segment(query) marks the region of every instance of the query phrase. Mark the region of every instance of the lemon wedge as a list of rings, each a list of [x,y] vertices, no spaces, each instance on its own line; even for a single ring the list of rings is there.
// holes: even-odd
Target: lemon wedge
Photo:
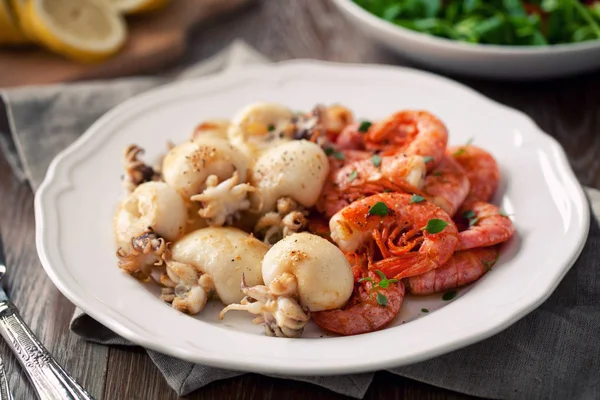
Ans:
[[[154,11],[161,9],[167,5],[171,0],[104,0],[109,2],[112,6],[120,12],[124,14],[137,14]]]
[[[27,37],[21,30],[12,9],[10,7],[9,0],[0,0],[0,44],[15,45],[29,43],[30,41]]]
[[[106,59],[117,53],[125,43],[127,36],[127,26],[121,15],[103,1],[95,0],[26,0],[24,20],[26,21],[25,25],[38,42],[53,51],[70,59],[86,63],[98,62]]]

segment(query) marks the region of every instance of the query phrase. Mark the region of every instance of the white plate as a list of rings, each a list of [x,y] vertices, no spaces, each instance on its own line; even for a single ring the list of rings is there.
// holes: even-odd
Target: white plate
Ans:
[[[398,366],[423,360],[479,341],[503,330],[535,308],[548,297],[577,258],[586,238],[589,220],[587,202],[560,146],[524,115],[496,103],[471,90],[449,80],[414,70],[378,66],[346,65],[302,61],[231,71],[222,75],[165,86],[136,97],[115,108],[94,124],[81,138],[54,160],[35,198],[37,248],[45,270],[62,293],[84,311],[110,329],[135,343],[182,359],[225,368],[283,374],[340,374]],[[222,323],[217,320],[218,303],[214,303],[197,319],[180,313],[158,299],[155,287],[143,285],[116,268],[111,218],[123,193],[120,182],[122,150],[132,142],[146,147],[148,160],[160,156],[168,139],[178,142],[187,138],[197,122],[210,117],[229,117],[242,106],[260,100],[280,102],[294,109],[308,110],[316,103],[343,102],[363,118],[380,119],[401,108],[424,108],[438,115],[448,125],[453,145],[463,143],[473,136],[475,143],[491,151],[498,159],[504,177],[495,201],[514,216],[518,235],[505,245],[498,265],[473,286],[463,290],[453,302],[443,302],[439,294],[423,299],[408,298],[393,327],[377,332],[351,337],[325,337],[312,323],[301,340],[265,337],[261,327],[250,324],[251,315],[230,312]],[[421,312],[422,307],[431,310],[427,315]]]
[[[465,43],[418,32],[393,24],[370,13],[350,0],[334,0],[334,4],[359,28],[368,35],[415,62],[443,71],[465,75],[490,78],[538,80],[580,73],[600,67],[600,40],[579,43],[554,45],[545,47],[486,45]]]

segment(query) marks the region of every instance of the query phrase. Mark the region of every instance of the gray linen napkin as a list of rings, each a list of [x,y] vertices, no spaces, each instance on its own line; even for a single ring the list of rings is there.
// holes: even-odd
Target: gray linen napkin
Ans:
[[[517,399],[581,399],[600,398],[600,228],[597,221],[600,216],[600,191],[586,189],[596,219],[592,218],[589,239],[579,259],[550,298],[536,310],[498,335],[468,347],[434,359],[389,371],[396,374],[455,391],[488,398]],[[9,116],[11,132],[0,132],[0,145],[10,161],[16,175],[28,180],[34,191],[40,183],[52,158],[73,141],[92,123],[110,108],[133,95],[175,79],[185,79],[253,63],[268,61],[239,41],[208,61],[167,76],[148,78],[128,78],[114,81],[15,89],[4,92],[3,96]],[[165,377],[169,385],[181,396],[214,381],[243,374],[186,362],[151,351],[147,352]],[[305,381],[357,398],[363,397],[373,378],[373,373],[323,377],[269,376]],[[132,345],[77,309],[71,323],[71,331],[87,340],[108,345]]]

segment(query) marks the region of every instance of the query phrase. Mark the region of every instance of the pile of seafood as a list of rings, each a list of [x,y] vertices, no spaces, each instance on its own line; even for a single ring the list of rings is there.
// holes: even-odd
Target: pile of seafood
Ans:
[[[500,172],[493,155],[471,144],[448,147],[448,128],[436,116],[421,110],[402,110],[378,122],[356,119],[350,110],[340,105],[318,105],[309,112],[294,112],[278,103],[254,103],[240,110],[231,120],[208,120],[197,126],[187,142],[169,146],[166,153],[154,167],[140,160],[144,150],[134,144],[125,149],[123,182],[128,193],[116,211],[114,222],[119,267],[137,279],[161,285],[161,299],[185,314],[200,314],[210,298],[221,301],[224,307],[218,318],[235,309],[253,314],[255,323],[264,325],[267,336],[299,337],[310,320],[325,330],[346,336],[380,330],[392,322],[400,310],[406,293],[424,295],[451,290],[474,282],[491,269],[498,259],[500,243],[507,241],[516,231],[509,216],[490,202],[499,184]]]

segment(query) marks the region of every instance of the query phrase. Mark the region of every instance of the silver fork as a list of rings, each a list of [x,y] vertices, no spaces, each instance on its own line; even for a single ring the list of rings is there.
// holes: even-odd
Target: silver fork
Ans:
[[[8,383],[8,379],[4,368],[4,364],[2,359],[0,356],[0,400],[12,400],[14,399],[10,390],[9,384]]]
[[[38,398],[42,400],[93,400],[92,396],[88,393],[57,363],[23,320],[14,304],[9,300],[1,285],[1,281],[7,270],[4,256],[2,240],[0,235],[0,333],[4,338],[22,366],[25,370],[30,381],[34,387]]]

